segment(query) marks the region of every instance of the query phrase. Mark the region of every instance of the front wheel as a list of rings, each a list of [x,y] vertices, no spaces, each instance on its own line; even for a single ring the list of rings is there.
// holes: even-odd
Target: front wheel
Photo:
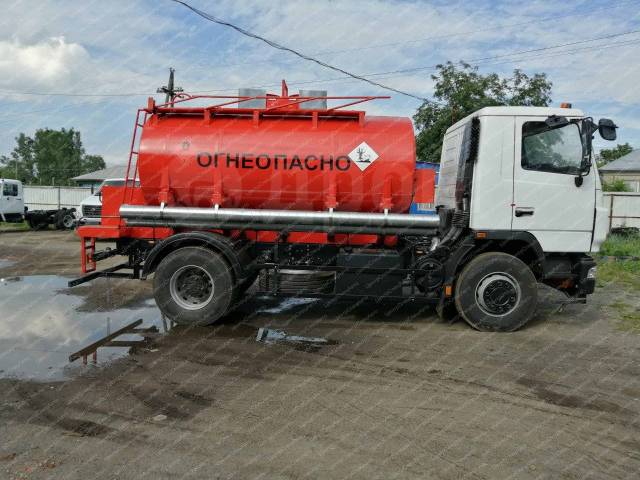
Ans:
[[[457,280],[455,298],[456,307],[461,316],[475,329],[483,331],[515,331],[530,321],[535,312],[537,304],[537,285],[535,277],[529,267],[516,257],[501,252],[489,252],[477,256],[464,267]]]
[[[233,294],[233,275],[229,266],[220,255],[208,249],[201,247],[184,247],[172,252],[163,259],[156,270],[154,281],[154,295],[157,304],[164,315],[178,324],[189,325],[207,325],[215,322],[226,313],[231,303]]]

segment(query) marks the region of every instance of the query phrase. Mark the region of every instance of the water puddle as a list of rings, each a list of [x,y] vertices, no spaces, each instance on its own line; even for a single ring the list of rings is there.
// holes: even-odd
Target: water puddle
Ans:
[[[86,369],[79,361],[69,365],[68,356],[72,353],[110,333],[140,318],[144,319],[144,326],[155,325],[161,329],[160,314],[153,300],[143,302],[133,307],[109,310],[105,308],[100,311],[79,311],[87,300],[67,287],[67,278],[51,275],[0,278],[0,377],[22,378],[39,381],[60,381]],[[103,365],[117,358],[127,355],[128,348],[109,348],[98,349],[98,365]],[[122,340],[140,339],[135,334],[118,338]]]
[[[9,260],[0,258],[0,269],[7,268],[12,266],[16,263],[13,261]]]
[[[283,313],[290,310],[294,309],[299,306],[306,305],[320,301],[316,298],[295,298],[286,298],[279,302],[276,306],[264,308],[259,308],[256,313],[265,313],[276,314]]]

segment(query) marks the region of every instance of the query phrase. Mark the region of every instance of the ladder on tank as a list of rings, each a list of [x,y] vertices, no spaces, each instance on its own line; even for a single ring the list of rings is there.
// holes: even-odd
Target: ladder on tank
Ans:
[[[137,112],[133,131],[125,179],[125,186],[123,198],[123,203],[129,203],[132,198],[132,193],[129,188],[135,188],[138,175],[138,164],[140,141],[141,134],[148,117],[149,113],[147,109],[138,109]],[[131,179],[131,174],[133,171],[133,179]]]

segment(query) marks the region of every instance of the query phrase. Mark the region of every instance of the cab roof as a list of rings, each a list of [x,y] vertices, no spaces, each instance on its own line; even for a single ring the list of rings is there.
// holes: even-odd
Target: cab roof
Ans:
[[[513,106],[497,106],[495,107],[485,107],[475,112],[460,120],[446,130],[448,132],[454,130],[469,122],[472,118],[486,116],[542,116],[544,117],[553,115],[569,117],[584,117],[583,110],[571,108],[549,107]]]

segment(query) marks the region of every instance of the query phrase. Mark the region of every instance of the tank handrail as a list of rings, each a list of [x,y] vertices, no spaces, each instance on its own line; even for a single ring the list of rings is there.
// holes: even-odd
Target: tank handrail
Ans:
[[[170,113],[174,108],[180,109],[175,105],[194,100],[207,99],[230,100],[228,101],[201,107],[189,107],[192,108],[198,108],[203,112],[206,110],[216,110],[220,108],[253,100],[270,100],[277,99],[286,103],[269,107],[253,108],[250,110],[263,111],[268,111],[316,100],[349,100],[349,102],[325,109],[307,109],[310,111],[330,111],[340,109],[357,104],[373,100],[384,99],[389,99],[391,96],[312,96],[302,97],[298,95],[291,95],[284,97],[270,95],[254,96],[236,96],[214,95],[198,95],[182,94],[178,98],[166,103],[156,105],[151,96],[149,104],[146,110],[151,113],[156,109],[162,109],[162,113]],[[181,112],[177,109],[176,114]]]

